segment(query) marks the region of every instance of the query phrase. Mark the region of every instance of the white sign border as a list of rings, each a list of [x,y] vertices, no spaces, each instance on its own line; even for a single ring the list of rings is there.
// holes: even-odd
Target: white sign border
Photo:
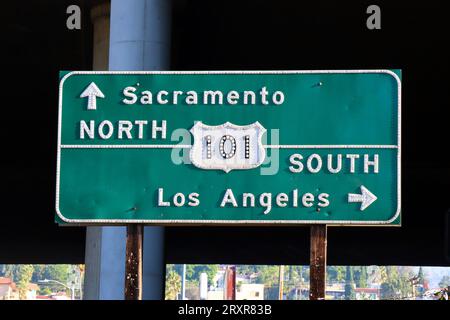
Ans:
[[[57,159],[56,186],[56,194],[55,209],[57,214],[62,221],[73,224],[86,225],[92,224],[94,225],[103,224],[124,225],[132,223],[163,225],[183,224],[188,225],[256,225],[260,224],[281,225],[303,225],[318,224],[354,226],[385,225],[389,225],[399,217],[401,210],[401,80],[393,71],[386,69],[367,70],[289,70],[267,71],[73,71],[68,73],[60,80],[59,89],[58,126]],[[66,79],[73,75],[106,75],[110,74],[127,75],[187,74],[284,74],[360,74],[363,73],[371,73],[375,74],[382,73],[392,76],[397,82],[398,121],[397,146],[389,145],[389,148],[397,148],[397,209],[395,215],[388,220],[384,221],[309,220],[189,220],[175,219],[169,220],[147,219],[70,219],[63,216],[59,208],[60,200],[60,169],[61,149],[75,146],[61,146],[61,140],[62,108],[63,86]],[[277,148],[297,148],[301,146],[290,146],[271,146]],[[323,148],[323,145],[309,145],[310,148]],[[387,146],[382,146],[374,145],[373,148],[382,148]],[[347,148],[352,146],[343,145],[339,147]]]

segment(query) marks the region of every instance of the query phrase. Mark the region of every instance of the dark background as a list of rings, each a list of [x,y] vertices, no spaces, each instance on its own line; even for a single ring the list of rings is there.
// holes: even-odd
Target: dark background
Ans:
[[[448,215],[450,191],[449,120],[450,62],[448,8],[443,1],[431,0],[415,4],[410,1],[242,1],[173,1],[171,70],[226,70],[403,69],[402,131],[402,227],[330,227],[328,231],[328,264],[450,265],[448,233],[450,229]],[[3,91],[2,95],[1,138],[2,150],[0,159],[1,181],[0,226],[0,263],[82,263],[84,258],[85,227],[59,227],[54,223],[57,123],[58,70],[90,70],[92,66],[92,28],[89,11],[92,1],[9,1],[2,4],[1,21]],[[309,227],[269,227],[166,227],[166,259],[168,263],[304,264],[309,263]],[[66,29],[66,7],[76,3],[82,8],[82,30]],[[381,6],[382,30],[367,30],[366,25],[366,9],[371,3]]]

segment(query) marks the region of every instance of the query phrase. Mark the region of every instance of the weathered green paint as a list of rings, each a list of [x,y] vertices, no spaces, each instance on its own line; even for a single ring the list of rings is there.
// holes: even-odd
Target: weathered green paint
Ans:
[[[303,72],[185,73],[114,73],[103,72],[61,73],[60,96],[60,140],[58,144],[57,221],[61,223],[119,223],[140,222],[161,224],[178,223],[283,223],[370,224],[400,225],[400,202],[399,109],[400,71]],[[195,120],[210,125],[218,125],[228,121],[238,125],[246,125],[259,121],[268,131],[265,144],[290,145],[367,145],[392,147],[297,149],[293,148],[273,149],[267,148],[266,160],[279,152],[279,171],[272,175],[261,175],[261,169],[271,165],[266,163],[257,169],[225,171],[200,169],[190,164],[173,164],[170,154],[181,152],[189,153],[189,149],[101,148],[59,148],[65,145],[108,145],[187,144],[178,139],[171,141],[172,131],[179,128],[190,129]],[[283,90],[286,99],[282,105],[185,105],[127,105],[122,102],[122,90],[128,86],[155,91],[163,90],[198,91],[208,90],[237,91],[252,90],[258,92],[264,86],[270,91]],[[79,120],[109,120],[114,123],[120,120],[138,120],[147,119],[150,125],[152,120],[167,120],[167,139],[120,140],[116,138],[106,141],[98,138],[87,140],[79,140]],[[362,161],[358,162],[355,174],[341,173],[332,174],[324,170],[319,173],[293,173],[289,171],[289,156],[297,152],[306,157],[314,153],[321,155],[338,154],[379,155],[379,173],[362,174]],[[265,192],[276,193],[285,192],[292,198],[292,189],[298,189],[300,195],[299,206],[294,208],[291,201],[283,208],[274,205],[268,214],[263,214],[264,208],[258,205],[254,208],[218,207],[226,190],[231,188],[239,203],[243,192],[255,193],[257,205],[259,195]],[[157,188],[164,188],[165,200],[178,192],[186,193],[199,192],[200,205],[196,207],[157,207]],[[347,203],[348,193],[359,193],[362,184],[379,198],[363,211],[359,210],[360,203]],[[86,110],[87,99],[79,96],[92,81],[106,94],[104,99],[97,99],[97,110]],[[316,195],[324,192],[329,194],[330,205],[326,208],[301,206],[301,196],[306,192]],[[279,129],[279,141],[273,141],[273,129]]]

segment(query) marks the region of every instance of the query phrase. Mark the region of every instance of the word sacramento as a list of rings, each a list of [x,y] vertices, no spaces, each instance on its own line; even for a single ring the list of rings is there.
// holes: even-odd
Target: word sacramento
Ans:
[[[175,90],[171,91],[165,90],[154,91],[146,90],[140,90],[133,86],[129,86],[123,89],[122,93],[124,97],[122,100],[123,103],[129,105],[139,104],[144,105],[164,105],[168,104],[173,105],[183,104],[190,105],[252,105],[280,105],[284,103],[285,99],[285,94],[281,91],[271,91],[264,87],[256,91],[248,90],[240,91],[232,90],[225,92],[218,90],[212,90],[196,91],[192,90],[186,91]]]

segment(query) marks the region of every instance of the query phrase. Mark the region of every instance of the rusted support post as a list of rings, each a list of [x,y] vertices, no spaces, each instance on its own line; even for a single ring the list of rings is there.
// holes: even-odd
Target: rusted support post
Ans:
[[[279,268],[279,287],[278,296],[278,300],[283,300],[284,280],[284,265],[280,265]]]
[[[135,224],[131,224],[127,226],[126,254],[125,277],[125,300],[142,300],[142,254],[143,232],[143,225]]]
[[[326,273],[326,265],[327,237],[327,227],[324,223],[323,225],[311,225],[310,244],[310,300],[325,300]]]
[[[226,268],[225,275],[225,282],[224,299],[227,300],[236,300],[236,267],[234,266],[229,266]]]

